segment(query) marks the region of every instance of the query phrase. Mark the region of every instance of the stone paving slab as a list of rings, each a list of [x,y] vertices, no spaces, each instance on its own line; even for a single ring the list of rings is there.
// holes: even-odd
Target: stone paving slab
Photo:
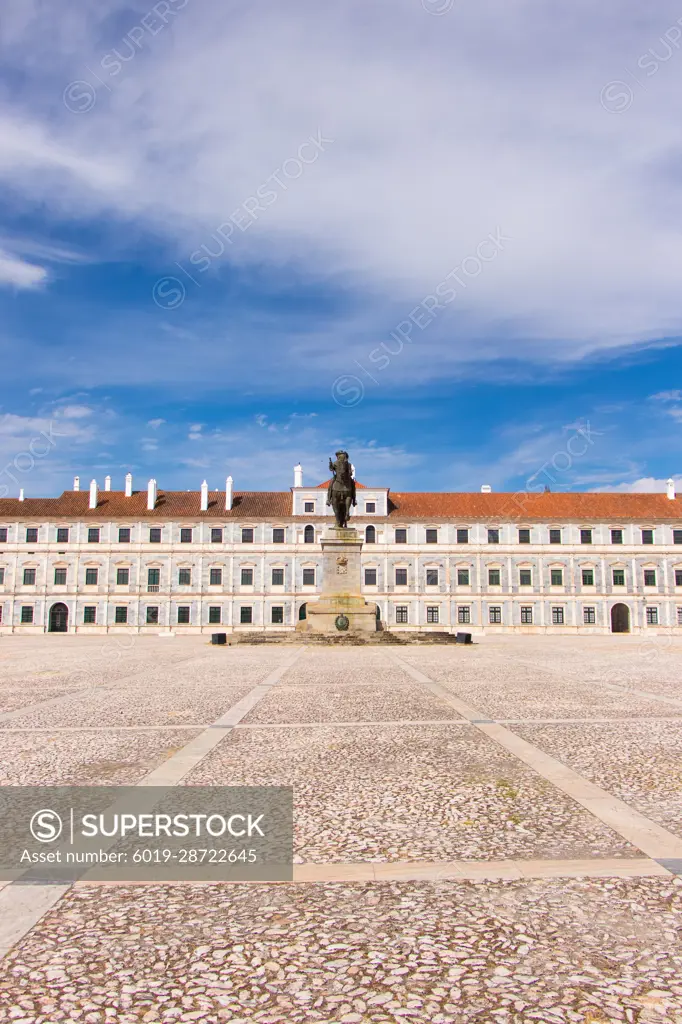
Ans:
[[[682,958],[677,940],[682,923],[682,879],[621,879],[348,883],[223,886],[75,887],[10,954],[0,986],[0,1021],[45,1024],[84,1020],[94,1024],[191,1021],[238,1024],[406,1024],[479,1024],[502,1021],[511,1024],[584,1024],[589,1021],[677,1024],[682,1013]]]
[[[423,689],[415,686],[386,682],[380,686],[368,684],[334,686],[330,681],[316,688],[310,684],[294,686],[289,682],[270,693],[243,721],[248,724],[263,723],[329,722],[398,720],[404,718],[409,720],[424,719],[462,719],[454,710]]]

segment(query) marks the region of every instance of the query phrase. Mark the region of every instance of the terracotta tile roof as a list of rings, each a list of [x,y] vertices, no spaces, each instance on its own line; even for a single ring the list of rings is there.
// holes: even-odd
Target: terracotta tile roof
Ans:
[[[123,491],[99,491],[97,509],[89,509],[89,491],[65,491],[59,498],[27,499],[20,503],[18,499],[0,499],[0,519],[33,518],[37,519],[76,518],[103,520],[130,518],[162,519],[167,518],[226,519],[275,519],[290,518],[292,503],[291,492],[238,492],[234,494],[232,511],[225,511],[225,491],[209,491],[208,511],[202,513],[200,491],[158,491],[155,510],[147,510],[147,489],[126,497]]]
[[[327,489],[331,480],[331,479],[317,485],[315,486],[319,489],[323,489],[321,488]],[[356,481],[356,489],[366,489],[366,485]]]

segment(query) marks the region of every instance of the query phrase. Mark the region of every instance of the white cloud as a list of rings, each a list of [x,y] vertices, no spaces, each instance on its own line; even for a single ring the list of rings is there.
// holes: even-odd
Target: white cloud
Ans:
[[[9,285],[19,289],[35,289],[47,281],[48,274],[45,268],[11,255],[0,249],[0,285]]]
[[[66,419],[81,419],[89,417],[93,415],[94,410],[90,407],[82,405],[67,405],[57,410],[57,415],[58,415]]]
[[[667,480],[659,479],[652,477],[643,477],[631,482],[625,482],[614,485],[606,485],[599,488],[600,491],[610,491],[632,493],[665,493],[667,488]],[[679,496],[682,492],[682,474],[672,476],[675,483],[676,492]]]
[[[678,389],[663,391],[649,396],[650,400],[666,402],[673,401],[682,401],[682,390]]]
[[[153,429],[156,430],[167,421],[161,418],[157,418],[148,421],[147,424],[149,426]]]

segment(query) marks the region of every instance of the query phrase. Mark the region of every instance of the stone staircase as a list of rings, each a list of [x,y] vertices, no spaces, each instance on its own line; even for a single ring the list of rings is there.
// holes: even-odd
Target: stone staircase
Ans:
[[[232,645],[258,645],[273,644],[317,646],[396,645],[433,645],[456,644],[455,633],[441,632],[421,632],[415,631],[395,633],[383,630],[372,633],[353,632],[332,634],[299,632],[293,631],[284,633],[252,632],[239,632],[228,636],[228,643]]]

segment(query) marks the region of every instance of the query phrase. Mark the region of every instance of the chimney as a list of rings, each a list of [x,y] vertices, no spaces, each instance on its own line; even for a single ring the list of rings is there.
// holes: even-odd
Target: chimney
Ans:
[[[676,498],[675,486],[675,482],[673,478],[671,478],[666,481],[667,495],[668,499],[673,500]]]
[[[130,472],[126,474],[125,483],[125,497],[132,497],[132,490],[133,480],[132,475]]]
[[[294,487],[296,488],[303,487],[303,471],[302,466],[299,462],[294,468]]]
[[[18,500],[23,502],[24,500],[24,490],[22,487],[19,492],[19,498]]]
[[[491,485],[487,484],[483,484],[481,487],[481,493],[491,493],[492,489]]]
[[[107,491],[111,491],[111,476],[107,475],[105,478],[104,490]]]
[[[157,483],[155,479],[151,479],[148,483],[147,506],[147,510],[152,510],[155,508],[157,497]]]
[[[226,480],[225,507],[226,510],[231,510],[233,506],[233,480],[232,476],[228,476]]]
[[[74,482],[73,487],[74,492],[80,491],[80,480],[79,476],[75,476],[74,478]]]
[[[206,480],[203,480],[201,487],[201,511],[208,511],[208,485]]]
[[[90,484],[89,497],[89,508],[93,509],[97,508],[98,500],[98,490],[97,483],[95,479],[93,479]]]

